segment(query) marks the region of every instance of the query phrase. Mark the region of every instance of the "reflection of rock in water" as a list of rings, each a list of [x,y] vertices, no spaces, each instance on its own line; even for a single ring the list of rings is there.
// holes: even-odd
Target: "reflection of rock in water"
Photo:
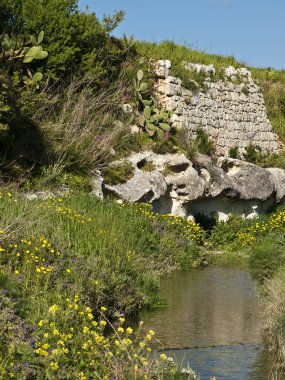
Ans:
[[[261,330],[262,324],[259,312],[258,299],[254,283],[247,272],[228,268],[205,268],[207,269],[177,273],[165,279],[161,285],[161,296],[166,299],[170,306],[162,311],[156,311],[143,315],[148,327],[155,329],[158,337],[167,347],[204,347],[218,345],[257,343],[262,342]]]
[[[262,321],[260,315],[259,301],[254,282],[246,271],[227,268],[206,268],[185,272],[175,273],[162,281],[160,294],[169,304],[168,308],[145,313],[141,318],[145,321],[144,330],[152,329],[156,330],[156,336],[166,347],[179,348],[174,352],[179,360],[186,360],[199,374],[202,380],[214,375],[220,380],[268,380],[283,380],[283,377],[268,377],[272,364],[266,353],[262,348]],[[192,349],[182,349],[187,347]]]

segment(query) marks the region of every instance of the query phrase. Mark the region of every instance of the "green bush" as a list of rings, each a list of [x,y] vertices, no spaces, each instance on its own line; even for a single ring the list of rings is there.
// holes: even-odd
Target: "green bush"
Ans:
[[[201,127],[197,129],[196,134],[195,144],[196,144],[198,152],[208,155],[214,152],[214,146],[213,141],[211,141],[209,137],[204,130]]]
[[[244,231],[250,226],[256,222],[254,221],[245,219],[240,216],[236,215],[230,215],[230,216],[227,222],[217,222],[213,227],[210,233],[208,241],[213,247],[221,247],[235,243],[239,234]]]
[[[245,160],[252,163],[256,164],[257,163],[261,160],[262,156],[262,154],[260,148],[253,145],[254,144],[250,144],[245,148],[245,152],[243,155]]]
[[[149,172],[153,171],[156,168],[152,161],[144,161],[143,163],[139,165],[139,169],[143,170],[141,171]]]
[[[117,12],[111,17],[106,17],[101,23],[94,13],[82,12],[78,9],[78,0],[48,0],[44,2],[37,0],[26,0],[15,2],[5,0],[1,2],[0,11],[0,34],[5,30],[20,31],[27,37],[43,29],[45,30],[45,46],[49,54],[48,60],[37,65],[44,67],[44,71],[48,73],[51,78],[61,78],[75,73],[88,74],[100,84],[107,79],[117,74],[120,67],[121,62],[125,59],[129,49],[124,42],[111,37],[109,33],[114,29],[123,18],[123,12]]]
[[[229,157],[234,159],[238,158],[238,147],[231,147],[229,150]]]
[[[273,233],[263,239],[256,242],[252,250],[250,257],[250,267],[253,277],[259,279],[257,280],[263,281],[264,279],[272,277],[277,270],[281,267],[285,267],[285,255],[284,251],[285,239],[283,234]]]

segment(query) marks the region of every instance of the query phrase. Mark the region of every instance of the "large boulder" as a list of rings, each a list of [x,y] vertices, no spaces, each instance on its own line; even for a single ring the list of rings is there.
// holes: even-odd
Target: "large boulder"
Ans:
[[[264,201],[274,194],[276,191],[275,184],[272,177],[271,173],[269,171],[251,163],[240,160],[228,158],[223,157],[218,160],[218,164],[227,175],[233,182],[234,186],[238,191],[238,195],[240,199],[250,200],[251,199],[256,199]]]
[[[149,172],[145,172],[136,170],[133,177],[125,183],[116,185],[105,185],[105,189],[110,193],[113,193],[116,197],[128,202],[146,202],[150,203],[164,195],[167,191],[167,187],[165,179],[162,174],[156,171]]]
[[[101,179],[96,181],[96,193],[106,196],[111,194],[118,199],[129,202],[144,202],[153,203],[158,211],[186,216],[201,212],[211,216],[216,213],[220,219],[226,220],[229,214],[234,212],[247,217],[254,217],[281,201],[285,198],[285,171],[277,168],[265,169],[253,164],[240,160],[226,157],[212,158],[198,153],[192,163],[184,154],[159,154],[149,151],[132,154],[127,160],[131,162],[133,169],[133,177],[124,183],[115,185],[106,184]],[[100,183],[101,189],[97,190]]]

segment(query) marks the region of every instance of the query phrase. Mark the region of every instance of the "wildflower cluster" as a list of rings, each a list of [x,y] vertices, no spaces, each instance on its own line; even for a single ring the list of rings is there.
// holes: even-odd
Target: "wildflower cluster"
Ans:
[[[276,213],[272,214],[267,221],[257,222],[250,227],[246,229],[246,231],[239,233],[238,236],[239,241],[245,246],[250,245],[256,241],[258,237],[266,235],[270,232],[277,230],[284,232],[285,230],[285,211],[279,211]]]
[[[0,191],[0,203],[1,201],[18,202],[18,200],[14,197],[12,193],[8,191],[6,192]]]
[[[0,245],[0,250],[2,253],[1,262],[9,265],[13,272],[17,275],[33,273],[37,276],[42,275],[40,274],[46,275],[53,271],[54,267],[53,263],[54,263],[57,257],[62,254],[48,241],[48,239],[42,236],[38,238],[34,237],[27,239],[21,239],[20,241],[16,241],[12,243]]]
[[[146,303],[156,284],[156,278],[167,270],[161,264],[163,254],[168,254],[171,250],[164,250],[167,240],[161,244],[165,235],[176,242],[176,235],[167,233],[174,227],[169,221],[169,230],[163,218],[149,211],[141,212],[136,206],[124,205],[125,209],[118,213],[118,204],[111,202],[102,204],[94,197],[80,194],[76,196],[29,201],[25,197],[17,196],[18,202],[12,204],[13,194],[4,197],[0,204],[3,216],[0,227],[0,300],[1,314],[1,288],[12,294],[11,299],[15,301],[15,308],[21,312],[21,321],[12,314],[11,325],[22,326],[13,336],[9,335],[2,345],[3,332],[0,333],[0,347],[0,378],[33,378],[112,379],[117,378],[158,379],[175,377],[177,372],[184,378],[176,364],[163,353],[152,353],[150,345],[154,335],[153,331],[135,333],[130,326],[125,326],[124,317],[115,322],[116,328],[112,327],[104,315],[129,314]],[[89,217],[82,211],[87,207],[97,212]],[[22,344],[15,344],[23,332]],[[2,275],[8,279],[3,288]],[[149,268],[148,273],[142,273],[147,264]],[[104,307],[96,308],[101,304],[108,305],[108,310]],[[184,245],[189,246],[188,241],[182,241]],[[42,236],[43,226],[46,232]]]
[[[68,218],[78,223],[84,224],[85,223],[92,222],[93,220],[91,217],[83,215],[83,214],[71,208],[67,207],[63,205],[64,199],[62,198],[58,198],[54,201],[52,197],[49,199],[53,202],[49,202],[47,206],[56,212],[60,214],[64,215]]]
[[[100,317],[95,319],[91,308],[84,306],[76,295],[73,299],[66,299],[65,304],[61,306],[54,304],[49,307],[47,318],[39,321],[36,333],[37,338],[35,352],[45,369],[47,375],[61,378],[67,375],[67,369],[72,372],[73,379],[85,379],[94,378],[94,373],[100,379],[112,379],[115,373],[117,378],[138,378],[151,379],[153,373],[158,374],[177,372],[178,368],[173,361],[169,360],[167,356],[163,354],[156,358],[150,355],[151,349],[149,345],[154,335],[154,331],[150,330],[140,339],[139,334],[134,332],[131,327],[125,327],[125,319],[121,317],[117,320],[118,325],[116,329],[110,323],[105,316],[106,308],[102,306],[99,311]],[[107,325],[114,331],[110,334],[106,334],[105,329]]]
[[[170,214],[164,214],[160,215],[152,211],[151,205],[147,204],[139,204],[136,209],[142,214],[154,221],[157,221],[168,228],[172,232],[176,233],[181,236],[189,240],[196,241],[194,242],[201,243],[203,240],[204,234],[204,230],[199,224],[187,219],[183,217],[177,216]]]

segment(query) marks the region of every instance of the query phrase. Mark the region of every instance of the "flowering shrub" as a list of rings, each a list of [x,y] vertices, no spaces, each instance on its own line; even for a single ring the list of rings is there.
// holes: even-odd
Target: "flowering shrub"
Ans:
[[[151,220],[160,222],[163,225],[170,231],[178,235],[182,236],[188,240],[197,242],[198,243],[202,243],[205,234],[204,231],[200,225],[188,219],[170,214],[164,214],[160,215],[152,211],[151,205],[147,204],[140,204],[136,206],[139,212],[146,216]]]
[[[285,228],[285,211],[278,211],[278,212],[271,214],[268,220],[263,221],[259,221],[255,223],[244,232],[241,232],[238,236],[239,241],[244,245],[242,246],[252,245],[260,237],[268,235],[269,232],[277,231],[284,232]]]

